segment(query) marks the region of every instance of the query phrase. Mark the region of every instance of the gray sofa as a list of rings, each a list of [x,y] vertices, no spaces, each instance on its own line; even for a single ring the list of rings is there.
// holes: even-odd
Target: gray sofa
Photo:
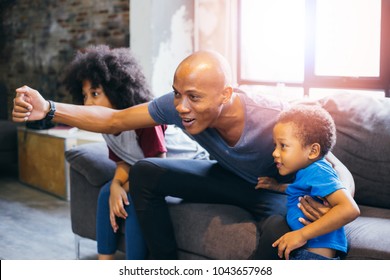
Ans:
[[[18,147],[17,130],[18,124],[12,122],[7,120],[0,120],[0,174],[4,174],[11,175],[17,177],[18,171]]]
[[[361,216],[346,226],[349,246],[349,251],[345,259],[390,259],[390,99],[351,94],[340,94],[322,99],[318,102],[334,117],[337,127],[337,143],[333,152],[349,169],[354,176],[356,187],[355,198],[360,207]],[[189,203],[169,204],[178,245],[179,257],[183,259],[251,259],[257,248],[259,234],[252,217],[248,212],[235,206]],[[70,165],[71,193],[71,217],[72,229],[77,237],[95,239],[96,201],[100,187],[113,176],[115,165],[107,158],[107,149],[104,143],[84,144],[66,152],[66,157]],[[124,249],[124,241],[122,237],[120,248]]]

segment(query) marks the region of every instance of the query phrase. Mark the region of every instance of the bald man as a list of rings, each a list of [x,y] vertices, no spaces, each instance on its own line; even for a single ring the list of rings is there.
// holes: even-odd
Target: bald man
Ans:
[[[113,134],[126,130],[131,130],[163,124],[174,124],[186,131],[209,152],[214,161],[196,161],[150,158],[141,160],[134,165],[129,179],[131,183],[130,191],[144,236],[152,259],[177,259],[177,250],[173,229],[165,199],[166,196],[176,196],[190,202],[215,203],[236,205],[251,212],[258,222],[259,231],[261,235],[256,258],[267,259],[277,258],[277,251],[270,245],[278,238],[289,230],[284,219],[267,219],[271,217],[283,217],[286,210],[285,196],[262,189],[255,189],[259,177],[275,177],[280,182],[289,182],[290,178],[280,177],[273,161],[272,153],[273,149],[272,130],[278,115],[288,105],[281,101],[260,96],[254,99],[232,87],[230,66],[220,54],[209,51],[199,51],[189,56],[180,63],[174,74],[173,91],[148,103],[121,110],[114,110],[103,107],[89,106],[79,106],[46,101],[37,91],[25,86],[16,90],[16,97],[14,101],[13,120],[18,122],[46,118],[90,131]],[[315,220],[328,210],[310,200],[302,200],[303,210],[308,220]],[[353,187],[350,173],[333,155],[329,160],[347,182],[347,187]]]

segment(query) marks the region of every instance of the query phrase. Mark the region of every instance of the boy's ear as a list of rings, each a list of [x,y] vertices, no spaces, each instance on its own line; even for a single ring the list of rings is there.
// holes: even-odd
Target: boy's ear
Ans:
[[[311,145],[309,156],[309,159],[313,160],[317,158],[318,157],[319,157],[321,151],[321,147],[320,144],[316,143],[315,143]]]

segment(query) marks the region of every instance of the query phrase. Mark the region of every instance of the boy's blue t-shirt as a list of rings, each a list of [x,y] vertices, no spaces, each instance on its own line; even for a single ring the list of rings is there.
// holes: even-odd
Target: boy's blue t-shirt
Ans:
[[[304,217],[303,213],[297,206],[299,202],[298,198],[307,195],[314,197],[324,197],[340,189],[345,188],[341,183],[335,171],[325,159],[322,159],[313,163],[307,167],[298,171],[294,182],[287,187],[286,191],[288,204],[287,205],[287,220],[288,224],[292,230],[297,230],[305,226],[297,220],[299,219],[297,218]],[[310,240],[307,242],[306,247],[313,248],[330,248],[347,253],[347,240],[343,227],[337,230]]]
[[[245,124],[243,132],[239,141],[232,147],[226,144],[215,129],[209,128],[196,135],[191,135],[198,143],[208,151],[211,157],[217,160],[220,165],[253,184],[257,184],[257,178],[261,176],[278,177],[278,173],[273,160],[272,153],[274,148],[272,136],[273,127],[280,112],[287,108],[288,104],[279,100],[259,95],[251,97],[242,92],[235,92],[239,97],[244,108],[245,116]],[[174,105],[174,93],[172,92],[153,100],[149,105],[149,112],[156,123],[163,124],[174,124],[181,128],[185,131],[182,121],[178,114]]]

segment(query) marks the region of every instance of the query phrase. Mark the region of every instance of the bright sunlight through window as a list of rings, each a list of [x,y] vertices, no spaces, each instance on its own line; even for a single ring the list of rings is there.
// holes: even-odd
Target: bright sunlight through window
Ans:
[[[249,80],[302,82],[304,75],[304,17],[305,10],[304,8],[305,0],[243,0],[241,7],[241,74],[243,78]]]
[[[381,0],[317,0],[316,14],[316,40],[315,71],[316,75],[329,76],[370,77],[379,77],[380,61],[380,36],[381,14]]]
[[[311,76],[354,77],[379,77],[380,71],[381,4],[381,0],[316,0],[315,9],[304,6],[308,3],[304,0],[241,0],[240,27],[240,79],[244,81],[286,83],[304,83],[308,69]],[[306,34],[307,30],[312,29],[314,33]],[[311,68],[305,69],[310,64]]]

